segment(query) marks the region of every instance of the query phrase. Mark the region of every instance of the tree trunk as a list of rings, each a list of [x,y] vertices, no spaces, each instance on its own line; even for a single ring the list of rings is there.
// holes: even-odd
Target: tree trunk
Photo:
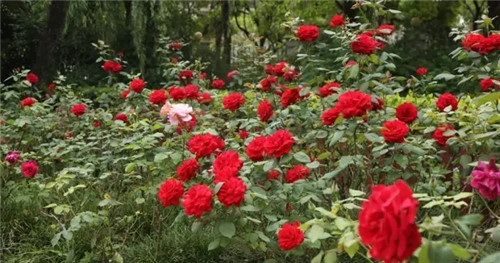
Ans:
[[[495,30],[498,30],[500,27],[500,1],[496,0],[489,0],[487,1],[488,5],[488,16],[491,18],[497,16],[493,23]]]
[[[52,0],[48,10],[47,25],[38,46],[35,65],[33,70],[39,77],[42,84],[50,81],[56,71],[56,62],[54,58],[55,49],[62,34],[65,24],[69,1],[60,1]]]
[[[231,53],[231,34],[229,26],[229,1],[223,1],[222,4],[222,17],[224,41],[223,45],[224,47],[223,60],[228,68],[230,67]]]

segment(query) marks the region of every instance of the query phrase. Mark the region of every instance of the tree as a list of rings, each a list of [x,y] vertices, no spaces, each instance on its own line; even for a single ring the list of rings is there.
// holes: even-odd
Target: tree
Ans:
[[[65,25],[67,11],[69,5],[69,1],[60,1],[52,0],[48,10],[48,14],[46,27],[38,46],[35,65],[33,69],[39,76],[42,83],[49,81],[56,70],[55,66],[54,53]]]

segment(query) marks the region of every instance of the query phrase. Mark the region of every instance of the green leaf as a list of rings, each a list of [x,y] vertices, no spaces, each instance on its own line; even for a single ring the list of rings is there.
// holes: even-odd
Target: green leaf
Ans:
[[[337,253],[336,249],[331,249],[326,252],[324,259],[324,263],[336,263],[337,261]]]
[[[114,256],[113,254],[112,262],[117,263],[123,263],[124,261],[122,256],[117,252],[115,252]]]
[[[500,100],[500,92],[495,92],[484,95],[478,98],[477,99],[475,103],[478,106],[482,105],[488,102],[492,102]]]
[[[349,194],[350,196],[355,197],[364,196],[365,194],[365,192],[353,189],[349,189]]]
[[[270,171],[275,165],[275,160],[273,159],[274,160],[270,160],[266,162],[265,163],[263,167],[263,170],[266,172]]]
[[[311,161],[309,156],[303,152],[298,152],[293,155],[294,159],[295,159],[300,162],[305,163],[309,163]]]
[[[429,250],[428,254],[430,263],[438,263],[451,262],[455,262],[455,257],[453,253],[451,248],[446,244],[442,243],[432,242],[430,246],[429,245]]]
[[[462,222],[468,225],[478,225],[480,224],[482,219],[483,219],[483,215],[479,214],[468,214],[470,215],[465,215],[459,218],[458,221]]]
[[[448,73],[443,73],[436,75],[434,78],[434,80],[439,80],[443,79],[447,81],[452,79],[456,77],[455,75]]]
[[[319,167],[320,165],[321,164],[317,161],[313,161],[315,162],[308,163],[306,166],[311,169],[315,169]]]
[[[458,258],[465,260],[467,260],[471,258],[471,255],[469,251],[461,246],[457,244],[449,244],[450,247],[454,255]]]
[[[198,221],[194,221],[191,226],[191,230],[194,234],[195,233],[201,228],[202,224],[202,223]]]
[[[321,263],[324,253],[324,252],[322,249],[311,261],[311,263]]]
[[[209,251],[216,249],[218,246],[219,248],[220,240],[218,237],[217,239],[216,239],[209,243],[208,248]]]
[[[359,249],[359,242],[355,241],[357,242],[352,243],[350,246],[344,247],[344,249],[347,253],[351,259],[355,256],[356,253]]]
[[[259,237],[259,238],[268,243],[269,241],[270,243],[270,240],[263,232],[259,231],[255,231],[255,232]]]
[[[134,162],[127,164],[125,168],[125,172],[128,173],[132,172],[136,165],[136,163]]]
[[[459,200],[473,196],[475,194],[472,192],[462,192],[458,194],[453,196],[453,200],[457,201]]]
[[[382,142],[384,141],[383,137],[378,135],[374,133],[366,133],[365,135],[366,139],[370,141],[371,142]]]
[[[482,259],[479,263],[498,263],[500,260],[500,252],[496,252],[496,253],[489,255]]]
[[[168,158],[169,155],[165,153],[159,153],[155,155],[154,160],[155,163],[158,163]]]
[[[350,72],[348,79],[353,79],[357,77],[359,73],[359,64],[355,64],[357,65],[354,65],[349,68]]]
[[[224,222],[219,225],[219,232],[224,236],[230,238],[232,238],[235,234],[236,229],[234,223],[230,222]]]
[[[315,242],[317,240],[324,239],[330,237],[331,235],[325,232],[324,233],[324,228],[320,226],[315,224],[309,230],[307,235],[311,240],[311,242]]]
[[[418,255],[418,263],[430,263],[429,260],[429,255],[428,257],[429,249],[429,242],[425,242],[421,247],[419,252]]]

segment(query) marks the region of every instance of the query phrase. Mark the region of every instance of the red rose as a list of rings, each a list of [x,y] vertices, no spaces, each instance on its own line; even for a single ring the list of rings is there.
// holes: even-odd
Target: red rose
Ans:
[[[182,130],[186,130],[187,132],[191,132],[194,128],[197,123],[197,119],[195,114],[190,114],[192,118],[187,122],[179,122],[179,126],[176,128],[176,132],[180,135],[182,135]]]
[[[247,138],[248,138],[249,134],[246,130],[240,130],[238,134],[239,138],[241,138],[243,140]]]
[[[102,67],[104,71],[118,73],[122,70],[122,65],[120,63],[113,61],[105,61]]]
[[[287,89],[281,96],[281,106],[285,108],[289,106],[290,105],[295,104],[300,98],[300,88],[289,88],[291,89]]]
[[[117,114],[114,118],[115,121],[121,121],[125,123],[128,123],[128,119],[127,115],[123,113],[121,113]]]
[[[341,88],[341,86],[339,83],[335,82],[331,82],[324,85],[320,88],[318,90],[320,96],[322,97],[326,97],[333,94],[337,93],[336,88]]]
[[[217,194],[219,200],[226,208],[232,205],[239,207],[241,202],[244,200],[244,196],[247,188],[242,179],[237,177],[233,177],[225,181]]]
[[[386,121],[383,125],[383,129],[381,130],[381,134],[383,135],[386,142],[399,143],[403,143],[405,139],[404,139],[407,134],[409,131],[409,129],[405,122],[403,122],[399,120],[394,120],[390,121]]]
[[[119,57],[123,57],[124,56],[124,52],[119,52],[118,55]]]
[[[288,82],[290,82],[295,78],[299,76],[299,75],[294,68],[291,68],[287,70],[283,75],[284,80]]]
[[[453,111],[457,110],[458,106],[458,102],[456,98],[452,94],[448,93],[445,93],[441,95],[436,102],[436,106],[437,106],[440,112],[443,112],[446,107],[451,106],[451,110]]]
[[[178,63],[179,59],[175,57],[171,59],[171,62],[174,64]]]
[[[22,100],[21,99],[20,105],[23,107],[29,107],[33,106],[36,102],[36,100],[35,99],[31,97],[28,97],[26,98]]]
[[[289,223],[285,223],[281,229],[278,233],[278,241],[279,247],[283,250],[290,250],[300,245],[304,240],[304,235],[303,231],[299,229],[300,225],[300,223],[296,221],[293,225]]]
[[[278,76],[283,76],[283,75],[287,70],[288,72],[289,66],[287,62],[286,62],[278,62],[273,68],[274,74]]]
[[[182,162],[182,164],[177,167],[177,176],[181,181],[186,182],[190,180],[196,176],[196,172],[200,167],[196,159],[192,158],[194,159],[189,159]]]
[[[433,134],[433,137],[438,145],[442,146],[446,146],[447,140],[453,137],[454,137],[454,130],[453,126],[449,125],[441,125],[437,127]],[[449,135],[445,135],[447,132],[452,134]]]
[[[311,42],[315,40],[316,40],[319,35],[319,30],[317,26],[313,25],[302,25],[301,27],[300,25],[297,31],[297,36],[301,42]]]
[[[266,141],[266,137],[264,136],[259,136],[255,138],[248,144],[248,145],[246,149],[246,153],[249,158],[253,161],[262,161],[264,158],[264,154],[265,150],[264,149],[264,145]]]
[[[270,76],[260,81],[260,83],[262,91],[269,91],[272,85],[272,84],[276,83],[276,78],[272,76]]]
[[[205,92],[203,93],[198,94],[197,101],[201,104],[210,104],[212,101],[213,100],[210,94],[211,93]]]
[[[184,189],[183,186],[182,182],[179,181],[175,179],[168,179],[161,185],[158,194],[158,198],[165,208],[166,207],[173,205],[177,206],[178,205],[179,205],[180,198],[182,197]]]
[[[75,116],[79,116],[83,115],[86,111],[86,106],[83,104],[76,104],[72,106],[71,111]]]
[[[384,101],[381,99],[377,97],[375,102],[372,102],[373,106],[373,110],[383,110]]]
[[[322,113],[321,118],[322,123],[327,126],[330,125],[332,125],[336,121],[340,114],[340,111],[338,107],[333,107]]]
[[[38,76],[34,73],[31,72],[27,74],[26,79],[29,83],[34,85],[35,84],[39,81],[39,80]]]
[[[156,90],[151,93],[149,97],[149,101],[154,104],[159,105],[165,104],[165,103],[167,99],[167,95],[165,91],[166,90],[161,89],[160,90]]]
[[[393,34],[395,30],[394,26],[393,25],[386,24],[379,26],[376,31],[378,35],[383,36],[387,36]]]
[[[212,209],[212,198],[213,192],[208,186],[200,184],[196,184],[191,188],[187,191],[183,198],[182,204],[184,208],[187,215],[193,215],[199,219],[204,212],[210,212]]]
[[[299,180],[306,179],[308,178],[310,174],[310,170],[306,167],[302,165],[296,165],[291,169],[290,169],[286,172],[285,179],[287,183],[293,183]]]
[[[487,91],[495,86],[495,85],[492,79],[491,78],[487,78],[480,81],[481,90],[486,92]]]
[[[221,89],[225,86],[225,82],[221,79],[214,79],[211,84],[211,87],[215,89]]]
[[[31,178],[35,176],[37,173],[39,168],[36,162],[37,161],[31,160],[23,163],[22,162],[21,168],[21,172],[23,176],[27,178]]]
[[[215,177],[215,183],[221,182],[233,177],[236,177],[239,171],[243,165],[243,161],[240,160],[238,153],[231,150],[221,153],[215,160],[213,164],[213,169]]]
[[[268,122],[271,117],[272,117],[273,113],[273,107],[271,103],[267,100],[263,100],[263,101],[259,103],[257,110],[257,114],[260,120],[264,122]]]
[[[267,136],[264,144],[264,148],[266,155],[271,156],[278,158],[290,152],[292,146],[295,142],[290,132],[285,130],[279,130],[271,135]]]
[[[130,90],[126,90],[121,93],[121,97],[122,99],[126,99],[130,93]]]
[[[101,124],[100,123],[99,121],[95,121],[94,120],[93,125],[95,128],[99,128]]]
[[[182,49],[181,48],[181,44],[175,41],[172,41],[169,45],[169,49],[174,51]]]
[[[168,91],[169,94],[172,99],[172,100],[177,101],[182,100],[186,98],[185,89],[180,87],[173,86],[169,88]]]
[[[222,150],[225,146],[225,142],[219,137],[208,133],[200,135],[196,135],[190,138],[187,144],[188,149],[191,153],[196,154],[196,158],[198,159],[202,157],[209,156],[217,150]]]
[[[56,84],[54,83],[50,83],[52,84],[49,84],[48,88],[49,92],[51,92],[56,88]]]
[[[199,87],[197,85],[191,84],[187,84],[184,89],[185,97],[189,99],[197,99],[198,95]]]
[[[73,136],[74,136],[72,132],[67,132],[67,134],[66,132],[64,136],[66,139],[73,138]]]
[[[197,77],[197,78],[201,80],[202,79],[206,79],[207,77],[207,73],[206,72],[202,72],[198,74]]]
[[[228,80],[232,80],[234,76],[238,75],[240,73],[236,70],[233,70],[227,73],[227,78]]]
[[[418,75],[422,76],[426,75],[428,71],[427,68],[423,67],[421,67],[417,69],[416,72]]]
[[[500,34],[490,34],[487,39],[488,44],[492,49],[496,50],[500,50]]]
[[[223,98],[223,104],[224,108],[229,110],[231,111],[235,111],[241,107],[245,102],[245,100],[242,94],[240,93],[231,93],[231,94]]]
[[[330,23],[330,27],[334,28],[345,24],[344,18],[342,14],[337,14],[339,15],[334,15],[331,19]]]
[[[377,47],[377,41],[375,40],[371,37],[366,34],[361,34],[357,36],[355,41],[351,42],[350,46],[351,46],[352,51],[355,53],[369,55],[373,53]]]
[[[277,180],[279,178],[280,174],[280,172],[276,170],[270,170],[267,174],[267,180],[269,181],[273,180]]]
[[[362,243],[370,247],[370,256],[377,260],[384,261],[385,263],[402,262],[409,258],[413,253],[421,244],[421,236],[415,221],[417,210],[419,203],[412,196],[412,190],[404,181],[399,180],[394,184],[389,186],[379,185],[372,186],[372,192],[368,200],[363,202],[361,211],[359,215],[359,225],[358,230]]]
[[[417,107],[413,104],[409,102],[405,102],[397,107],[396,110],[396,117],[400,120],[404,122],[409,124],[416,120],[418,116],[418,112]]]
[[[131,90],[137,93],[143,92],[142,91],[146,84],[142,79],[138,78],[132,80],[129,85],[130,89]]]
[[[490,41],[495,38],[492,38],[489,39],[480,34],[474,33],[470,33],[472,34],[468,34],[462,41],[462,44],[463,48],[467,51],[474,51],[481,54],[488,54],[495,50],[495,45]]]
[[[184,70],[179,73],[179,79],[182,83],[182,81],[190,82],[193,76],[193,72],[190,70]]]
[[[360,91],[348,91],[339,96],[338,101],[337,107],[341,110],[343,117],[347,119],[356,116],[364,116],[367,110],[373,109],[373,105],[371,101],[371,96]]]
[[[266,74],[269,75],[273,75],[274,73],[274,69],[273,65],[269,64],[267,64],[265,70]]]
[[[346,68],[348,68],[352,66],[357,65],[357,62],[355,61],[348,61],[345,65]]]

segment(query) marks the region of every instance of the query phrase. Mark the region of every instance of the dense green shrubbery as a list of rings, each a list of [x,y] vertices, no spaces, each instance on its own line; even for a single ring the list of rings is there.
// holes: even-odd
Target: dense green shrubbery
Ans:
[[[165,80],[163,90],[137,80],[141,76],[127,71],[127,63],[102,42],[94,45],[101,56],[98,62],[107,73],[107,87],[86,88],[77,95],[62,75],[54,81],[55,87],[44,93],[28,70],[18,71],[2,85],[1,151],[5,157],[1,167],[1,223],[3,258],[6,262],[159,262],[237,262],[294,262],[370,262],[376,259],[388,262],[414,261],[423,262],[476,262],[499,250],[499,203],[494,191],[500,191],[498,173],[479,164],[498,156],[500,129],[499,92],[479,92],[487,83],[478,81],[491,77],[494,90],[499,84],[498,49],[482,54],[459,48],[452,54],[463,64],[455,74],[445,72],[432,77],[423,70],[411,77],[393,76],[399,55],[383,51],[393,33],[389,26],[369,34],[370,25],[350,22],[318,32],[314,26],[299,30],[300,47],[296,66],[273,60],[273,65],[260,65],[262,71],[268,71],[267,82],[257,79],[252,83],[242,83],[241,78],[255,70],[242,68],[223,78],[226,85],[221,89],[212,77],[202,74],[207,64],[182,60],[179,45],[166,39],[157,54],[163,66],[157,74]],[[428,93],[438,85],[446,85],[450,80],[476,85],[477,89],[469,94],[443,95]],[[479,178],[478,172],[471,176],[472,169],[489,171],[490,194],[470,181]],[[413,103],[419,111],[402,113],[400,105],[406,102]],[[269,110],[260,105],[265,99],[272,105],[272,115],[263,117]],[[365,228],[371,228],[372,237],[382,238],[379,243],[370,242]],[[381,246],[397,250],[385,256],[379,255]],[[183,188],[178,194],[165,181]],[[376,199],[391,206],[377,206]],[[324,42],[315,40],[319,32]],[[207,141],[201,134],[212,134]],[[392,124],[397,125],[394,131],[388,131]]]

